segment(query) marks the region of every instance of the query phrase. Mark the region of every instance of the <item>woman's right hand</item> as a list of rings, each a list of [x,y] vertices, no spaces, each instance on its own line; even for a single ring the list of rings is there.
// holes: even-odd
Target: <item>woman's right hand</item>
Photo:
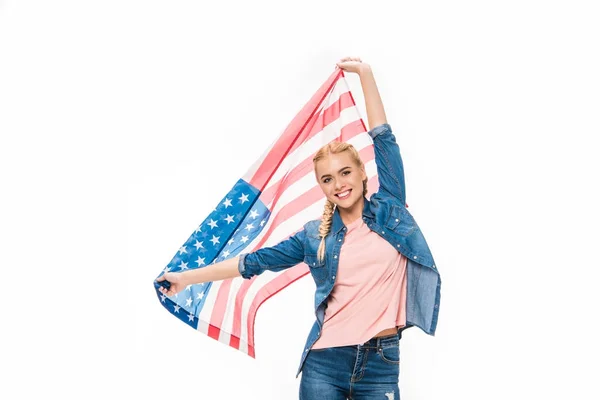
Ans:
[[[167,296],[171,296],[176,294],[180,292],[185,289],[188,284],[184,278],[183,273],[167,272],[156,279],[157,282],[166,281],[170,282],[170,287],[168,290],[160,286],[159,289],[160,292]]]
[[[371,67],[367,64],[362,62],[361,58],[355,57],[346,57],[339,60],[336,64],[337,67],[347,72],[356,73],[360,75],[363,70]]]

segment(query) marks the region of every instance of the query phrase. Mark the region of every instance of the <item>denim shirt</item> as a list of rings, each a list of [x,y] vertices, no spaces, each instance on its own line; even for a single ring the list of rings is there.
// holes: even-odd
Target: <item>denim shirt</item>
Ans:
[[[364,199],[362,217],[366,225],[382,237],[407,258],[407,284],[406,325],[401,330],[416,326],[429,335],[435,334],[439,310],[441,279],[424,236],[416,222],[405,206],[405,184],[403,164],[398,145],[388,123],[377,126],[368,132],[373,141],[379,184],[379,191],[371,196],[370,200]],[[331,232],[325,238],[326,250],[324,260],[319,262],[317,255],[321,239],[319,235],[320,219],[307,222],[302,229],[290,237],[274,246],[260,249],[254,252],[240,255],[238,266],[239,271],[244,278],[248,279],[267,270],[278,271],[294,266],[302,262],[306,263],[316,284],[314,303],[316,319],[309,333],[296,377],[300,374],[306,357],[311,348],[321,334],[328,297],[333,288],[338,268],[339,256],[347,229],[343,222],[336,207],[332,220]]]

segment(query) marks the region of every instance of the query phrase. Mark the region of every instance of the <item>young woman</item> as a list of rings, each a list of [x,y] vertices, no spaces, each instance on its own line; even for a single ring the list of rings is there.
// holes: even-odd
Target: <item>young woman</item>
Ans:
[[[425,238],[414,219],[405,207],[404,171],[398,145],[389,125],[371,68],[358,58],[345,58],[336,63],[339,68],[359,75],[365,100],[370,135],[373,140],[380,189],[367,200],[367,178],[364,165],[354,147],[347,143],[333,142],[322,147],[313,158],[315,176],[327,200],[322,219],[310,221],[296,234],[274,246],[265,248],[199,269],[176,273],[166,273],[156,280],[170,282],[170,289],[159,288],[163,294],[170,296],[182,291],[187,285],[242,276],[248,279],[267,270],[281,270],[303,262],[307,264],[316,283],[315,304],[316,320],[309,334],[297,374],[301,373],[300,400],[327,399],[400,399],[399,386],[400,340],[402,330],[417,325],[427,334],[434,335],[439,311],[441,280]]]

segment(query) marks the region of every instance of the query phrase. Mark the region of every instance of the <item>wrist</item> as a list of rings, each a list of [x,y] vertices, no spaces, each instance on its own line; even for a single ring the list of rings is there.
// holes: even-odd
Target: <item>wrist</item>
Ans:
[[[180,281],[182,285],[182,286],[186,287],[192,284],[193,282],[193,280],[191,274],[194,271],[192,270],[187,270],[189,271],[184,271],[180,273]]]
[[[371,74],[372,72],[371,66],[368,64],[363,62],[363,63],[360,64],[358,71],[358,75],[360,76],[368,74]]]

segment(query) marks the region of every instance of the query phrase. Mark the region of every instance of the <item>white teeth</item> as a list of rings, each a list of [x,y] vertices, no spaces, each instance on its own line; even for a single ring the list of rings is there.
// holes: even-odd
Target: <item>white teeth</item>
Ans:
[[[337,196],[342,199],[348,197],[350,192],[349,189],[348,191],[338,194]]]

